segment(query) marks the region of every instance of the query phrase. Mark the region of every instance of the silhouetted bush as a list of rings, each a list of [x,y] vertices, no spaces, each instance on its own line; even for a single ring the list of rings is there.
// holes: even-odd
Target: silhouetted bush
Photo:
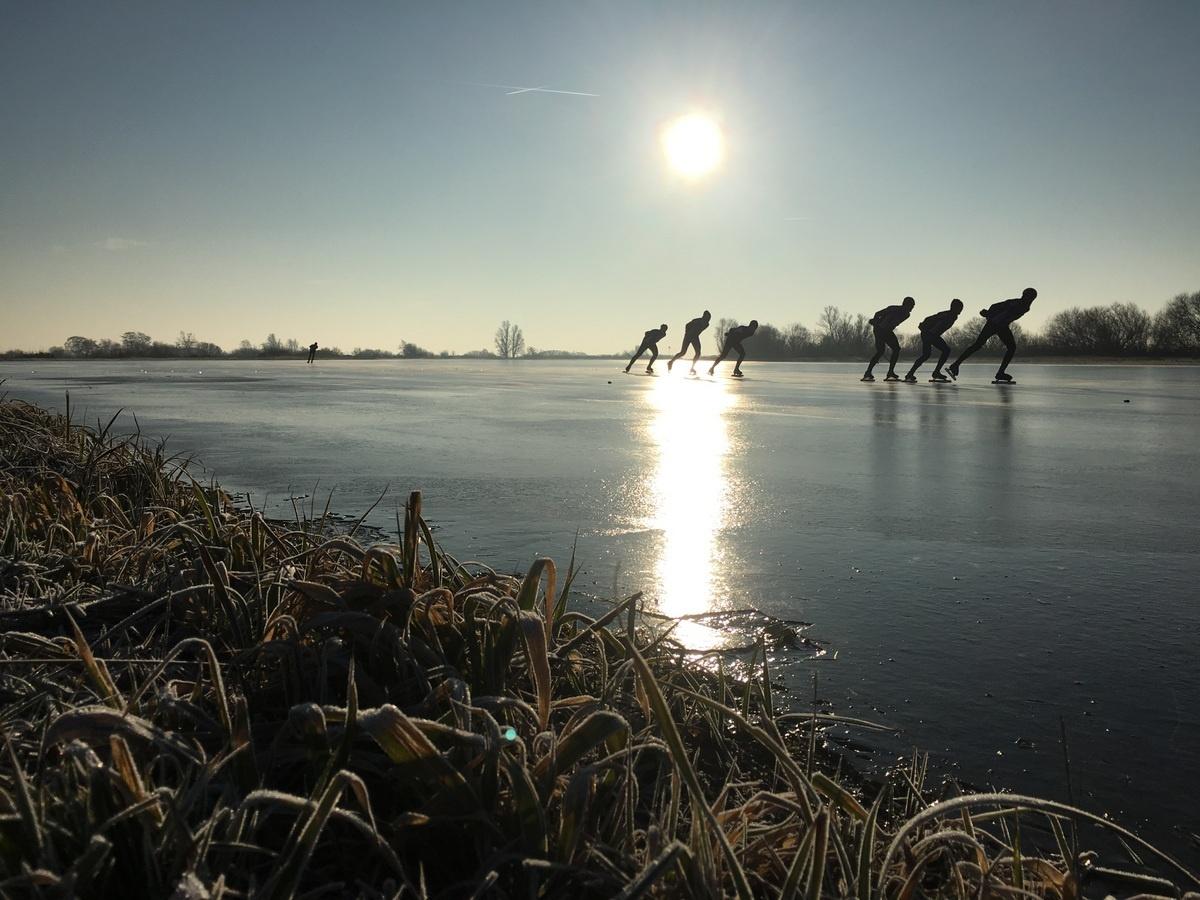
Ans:
[[[1157,315],[1154,320],[1152,335],[1152,344],[1156,352],[1169,355],[1200,355],[1200,291],[1190,294],[1180,294],[1173,298]]]
[[[1066,354],[1105,355],[1112,356],[1143,355],[1149,350],[1152,330],[1152,321],[1150,315],[1132,303],[1117,303],[1108,307],[1074,308],[1057,313],[1048,322],[1043,336],[1048,351]]]
[[[578,351],[557,350],[551,349],[546,350],[529,347],[524,354],[524,358],[535,359],[572,359],[587,358],[588,354]]]
[[[355,359],[391,359],[396,357],[396,354],[382,349],[356,347],[351,353],[351,357]]]
[[[404,342],[401,346],[401,354],[404,359],[425,359],[434,358],[436,354],[411,342]]]

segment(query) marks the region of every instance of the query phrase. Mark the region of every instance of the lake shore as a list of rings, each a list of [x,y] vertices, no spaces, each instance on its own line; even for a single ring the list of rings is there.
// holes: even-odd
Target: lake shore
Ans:
[[[585,615],[571,597],[574,568],[538,559],[523,579],[460,563],[439,548],[413,494],[396,544],[359,544],[353,526],[333,535],[320,514],[281,523],[233,506],[217,485],[196,485],[181,462],[152,445],[89,428],[24,403],[3,400],[0,404],[0,563],[0,661],[7,753],[0,764],[5,892],[89,883],[98,895],[134,878],[153,895],[187,885],[197,897],[223,889],[289,896],[334,885],[367,896],[419,895],[472,896],[477,889],[593,896],[775,894],[968,896],[1009,887],[1061,898],[1097,891],[1173,893],[1198,884],[1183,866],[1157,856],[1135,836],[1063,803],[926,785],[920,756],[875,781],[854,776],[829,739],[831,730],[875,727],[828,710],[782,712],[764,651],[742,667],[701,668],[665,630],[638,616],[639,594],[614,599],[604,614]],[[1123,858],[1115,833],[1138,855]]]

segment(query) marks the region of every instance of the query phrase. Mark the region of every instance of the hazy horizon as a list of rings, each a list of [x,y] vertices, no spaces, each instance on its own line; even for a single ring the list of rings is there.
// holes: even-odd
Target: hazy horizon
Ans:
[[[290,4],[219,6],[130,3],[111,8],[74,3],[0,6],[0,348],[38,350],[79,334],[102,339],[135,329],[169,342],[180,329],[229,349],[272,333],[326,346],[394,348],[402,340],[455,353],[488,347],[502,318],[521,325],[530,346],[608,354],[633,345],[644,330],[665,320],[678,338],[683,322],[708,307],[715,317],[814,326],[825,304],[867,314],[910,293],[924,315],[961,296],[970,311],[1034,285],[1042,295],[1023,324],[1034,330],[1062,308],[1133,301],[1154,312],[1174,294],[1200,289],[1200,179],[1197,174],[1200,5],[1192,3],[1019,3],[1002,4],[666,4],[652,8],[630,3],[429,6]],[[693,183],[669,172],[658,141],[662,124],[696,109],[718,121],[727,141],[724,164]]]

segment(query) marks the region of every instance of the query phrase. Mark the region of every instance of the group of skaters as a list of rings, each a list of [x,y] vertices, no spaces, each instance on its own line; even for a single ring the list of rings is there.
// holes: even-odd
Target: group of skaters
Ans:
[[[741,367],[745,354],[742,342],[757,332],[758,320],[751,320],[748,325],[733,327],[726,332],[720,354],[707,371],[710,376],[715,374],[716,367],[733,349],[738,353],[732,376],[743,377]],[[683,342],[680,351],[667,363],[668,373],[672,370],[673,365],[691,349],[694,353],[689,374],[696,375],[696,365],[701,355],[700,334],[710,326],[711,313],[706,309],[701,316],[690,321],[685,325]],[[646,374],[654,374],[653,365],[658,356],[657,344],[666,334],[668,327],[665,323],[646,332],[640,345],[624,371],[628,373],[643,353],[649,351],[651,356],[646,368]]]
[[[916,372],[937,349],[940,355],[930,378],[930,382],[946,382],[957,379],[961,363],[985,346],[993,335],[1001,340],[1006,349],[993,383],[1000,384],[1015,383],[1006,370],[1017,348],[1010,325],[1028,312],[1037,295],[1036,289],[1026,288],[1020,297],[996,302],[979,313],[986,321],[976,339],[945,370],[949,378],[942,371],[951,349],[942,336],[955,324],[964,306],[961,300],[953,299],[949,308],[924,318],[918,325],[922,351],[902,380],[895,370],[901,349],[894,330],[910,317],[915,304],[913,297],[905,297],[901,303],[880,309],[869,321],[875,337],[875,351],[861,380],[865,382],[876,381],[873,370],[886,351],[890,350],[886,381],[917,382]],[[708,375],[714,375],[717,367],[733,350],[738,357],[731,375],[742,378],[741,365],[746,354],[742,343],[757,331],[758,321],[752,319],[748,325],[733,327],[726,332],[719,355],[709,368]],[[710,326],[711,314],[707,309],[703,315],[686,323],[681,349],[667,364],[668,371],[690,350],[694,351],[689,374],[695,375],[701,353],[700,334]],[[646,374],[654,374],[653,366],[658,356],[657,344],[667,333],[667,324],[646,332],[640,345],[625,369],[626,374],[645,352],[651,353],[646,369]]]

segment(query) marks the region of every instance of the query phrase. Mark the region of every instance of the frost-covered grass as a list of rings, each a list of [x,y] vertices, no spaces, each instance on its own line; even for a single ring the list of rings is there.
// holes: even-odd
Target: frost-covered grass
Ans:
[[[1003,794],[932,797],[919,756],[876,782],[853,776],[822,739],[827,728],[872,725],[827,714],[780,714],[765,662],[750,666],[736,679],[696,665],[670,635],[639,617],[637,594],[592,619],[570,601],[574,571],[540,559],[523,579],[460,563],[437,547],[414,492],[397,543],[366,546],[315,515],[280,524],[232,507],[219,488],[194,484],[184,463],[135,437],[119,437],[21,403],[0,403],[0,896],[191,897],[613,897],[1072,897],[1109,891],[1176,896],[1198,882],[1184,867],[1112,823],[1061,803]],[[1111,866],[1079,848],[1102,835],[1128,852]]]

